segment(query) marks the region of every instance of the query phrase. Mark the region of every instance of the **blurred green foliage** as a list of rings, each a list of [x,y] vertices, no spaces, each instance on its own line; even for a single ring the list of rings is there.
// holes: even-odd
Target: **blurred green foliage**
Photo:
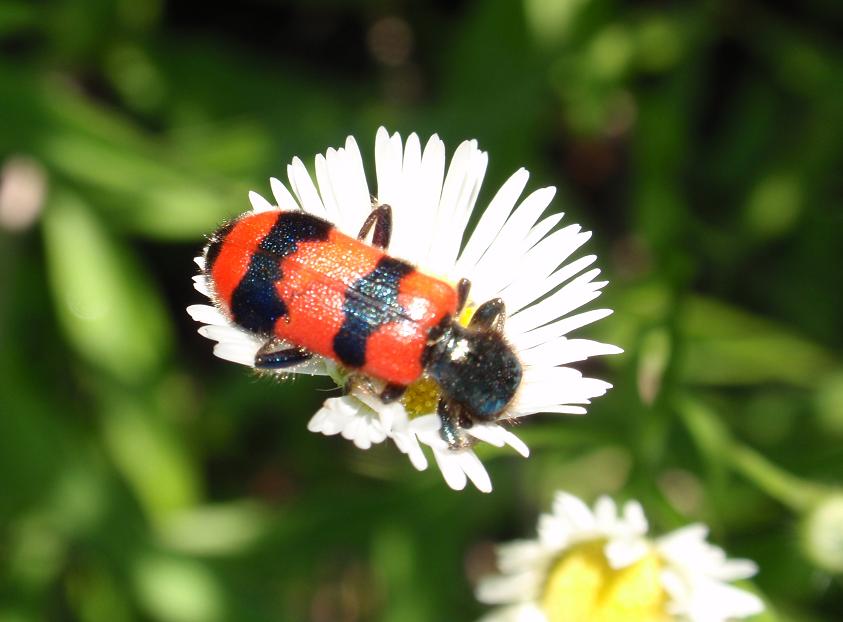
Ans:
[[[542,0],[433,3],[256,0],[221,5],[158,0],[1,0],[0,5],[0,159],[5,187],[22,179],[31,199],[7,205],[0,228],[0,622],[43,620],[200,622],[222,620],[400,621],[471,620],[483,611],[470,594],[476,576],[491,570],[491,542],[533,533],[535,517],[558,487],[592,498],[603,492],[642,500],[657,531],[702,519],[732,555],[752,557],[762,568],[754,583],[772,608],[766,619],[809,621],[840,619],[843,527],[838,497],[843,469],[843,281],[843,186],[843,10],[837,2],[620,2],[609,0]],[[344,440],[308,434],[304,425],[329,388],[315,379],[275,384],[214,358],[183,309],[200,298],[191,288],[192,257],[218,222],[247,208],[246,190],[262,190],[295,154],[306,159],[355,133],[370,164],[374,132],[380,123],[401,132],[440,133],[452,150],[462,138],[477,137],[492,161],[480,203],[519,165],[532,170],[531,186],[560,185],[555,207],[596,232],[591,245],[612,281],[602,302],[616,315],[582,333],[619,344],[627,353],[588,368],[616,385],[584,418],[537,417],[518,430],[534,451],[527,462],[502,450],[481,450],[497,488],[492,495],[449,491],[433,468],[419,475],[391,446],[360,452]]]

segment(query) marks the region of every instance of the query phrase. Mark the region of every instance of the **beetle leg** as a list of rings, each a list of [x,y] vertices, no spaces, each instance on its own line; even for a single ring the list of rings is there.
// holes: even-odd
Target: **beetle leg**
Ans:
[[[387,404],[395,401],[401,398],[407,389],[407,386],[394,383],[388,383],[380,393],[379,398],[382,403]]]
[[[378,248],[386,249],[389,245],[392,229],[392,211],[390,205],[382,204],[374,208],[367,217],[358,235],[359,240],[365,239],[374,224],[374,231],[372,237],[372,245]]]
[[[471,441],[464,431],[464,427],[470,427],[471,423],[460,407],[454,402],[445,398],[441,398],[438,403],[437,409],[437,413],[440,419],[440,436],[445,440],[448,445],[449,449],[461,449],[471,446]]]
[[[461,278],[457,285],[458,300],[456,313],[459,314],[463,309],[467,301],[471,286],[471,281],[465,278]]]
[[[270,370],[287,368],[306,361],[312,357],[312,353],[301,347],[295,347],[279,350],[272,349],[277,346],[277,340],[271,338],[259,349],[255,356],[254,365],[255,369]]]
[[[495,298],[485,302],[477,308],[470,321],[469,327],[476,328],[487,328],[495,331],[502,334],[506,315],[505,304],[501,298]]]

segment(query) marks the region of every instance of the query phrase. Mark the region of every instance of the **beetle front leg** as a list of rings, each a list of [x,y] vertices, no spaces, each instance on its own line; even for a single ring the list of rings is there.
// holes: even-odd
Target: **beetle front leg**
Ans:
[[[461,407],[453,401],[443,398],[438,401],[437,412],[440,419],[440,434],[443,440],[445,440],[449,448],[453,450],[466,448],[471,446],[472,442],[470,438],[464,431],[465,428],[471,426],[471,422],[462,411]]]
[[[456,313],[459,314],[463,309],[467,302],[471,286],[471,280],[462,277],[457,284],[457,292],[458,296]]]
[[[502,333],[506,316],[505,304],[501,298],[495,298],[487,301],[478,307],[470,321],[469,326],[473,328],[485,328],[494,330],[495,332]]]

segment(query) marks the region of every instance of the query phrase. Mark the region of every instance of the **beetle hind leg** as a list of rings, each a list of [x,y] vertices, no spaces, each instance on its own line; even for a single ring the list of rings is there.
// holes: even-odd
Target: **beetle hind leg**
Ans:
[[[372,245],[378,248],[384,249],[388,248],[391,236],[392,228],[392,213],[391,206],[384,204],[374,207],[364,222],[358,235],[358,240],[364,240],[368,235],[374,225],[374,231],[372,235]]]
[[[268,340],[258,351],[255,356],[254,367],[261,370],[271,370],[284,369],[304,362],[308,360],[313,356],[311,352],[301,347],[293,347],[282,349],[278,349],[279,341],[273,338]]]
[[[408,386],[394,383],[388,383],[381,392],[379,396],[380,401],[385,404],[391,403],[401,398],[407,390]]]

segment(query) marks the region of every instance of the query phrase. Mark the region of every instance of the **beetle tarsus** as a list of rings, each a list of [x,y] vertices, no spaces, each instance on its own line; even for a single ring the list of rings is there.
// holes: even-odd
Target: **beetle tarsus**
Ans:
[[[293,347],[280,350],[273,349],[278,345],[275,339],[269,339],[258,351],[255,356],[254,365],[256,369],[272,370],[275,369],[282,369],[294,366],[308,360],[313,356],[311,352],[301,347]]]

